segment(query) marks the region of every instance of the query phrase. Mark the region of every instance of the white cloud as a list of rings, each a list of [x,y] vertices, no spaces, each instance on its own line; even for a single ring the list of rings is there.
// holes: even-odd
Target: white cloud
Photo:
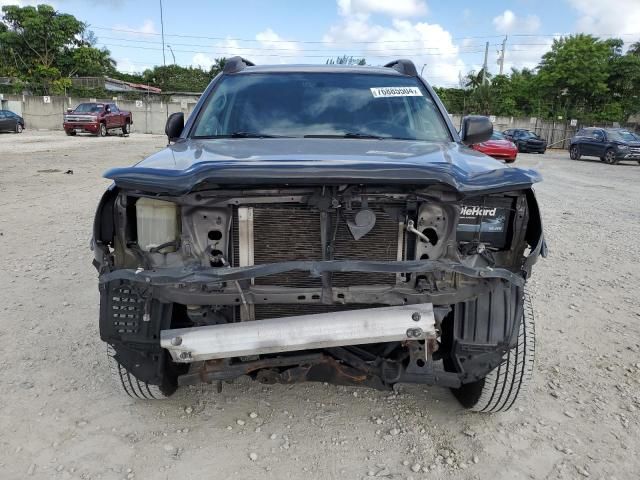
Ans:
[[[395,18],[414,16],[426,15],[428,10],[426,3],[422,0],[337,0],[339,14],[346,16],[361,14],[379,13],[389,15]]]
[[[212,66],[214,62],[214,58],[204,53],[196,53],[193,57],[191,63],[192,66],[200,67],[201,68],[207,70]]]
[[[149,64],[139,63],[134,63],[127,57],[124,58],[115,58],[117,65],[117,69],[122,72],[127,73],[139,73],[149,69],[153,68],[153,66]]]
[[[459,58],[459,48],[453,42],[451,34],[439,25],[422,22],[413,23],[407,20],[393,19],[390,27],[379,25],[371,22],[368,17],[360,15],[349,16],[331,27],[322,40],[335,45],[334,50],[346,44],[359,45],[358,50],[354,52],[352,46],[347,53],[364,56],[369,64],[382,64],[396,58],[411,58],[420,71],[425,63],[425,77],[435,84],[449,84],[457,82],[459,70],[465,72],[464,62]]]
[[[22,7],[23,6],[37,4],[37,1],[11,0],[0,0],[0,7],[1,9],[4,5],[5,6],[13,5]]]
[[[600,0],[568,0],[572,7],[577,11],[579,15],[576,26],[577,31],[585,33],[589,33],[597,35],[620,35],[625,42],[629,42],[635,40],[640,39],[640,0],[617,0],[614,2],[604,2]]]
[[[21,7],[32,6],[36,6],[40,4],[46,3],[46,4],[56,8],[56,4],[49,1],[45,2],[41,0],[0,0],[0,11],[3,6],[7,6],[12,5]]]
[[[298,44],[284,39],[270,28],[269,28],[255,35],[256,43],[244,43],[241,45],[237,40],[230,38],[212,45],[212,51],[216,53],[199,52],[195,54],[192,59],[192,65],[208,69],[213,65],[215,58],[227,57],[238,55],[260,64],[289,63],[294,63],[302,52]]]
[[[493,18],[493,23],[497,32],[502,33],[532,33],[537,31],[540,27],[541,23],[539,17],[535,15],[529,15],[523,18],[519,17],[510,10],[505,10],[502,14]]]
[[[300,53],[300,48],[297,43],[285,40],[272,30],[269,27],[268,29],[257,34],[255,38],[259,43],[261,48],[271,49],[276,52],[280,52],[284,55],[294,56]]]
[[[512,67],[519,69],[525,68],[532,69],[536,67],[540,62],[543,54],[550,50],[554,38],[546,37],[535,37],[527,37],[526,40],[511,40],[507,42],[504,67],[504,73],[509,73]]]
[[[158,32],[153,21],[149,19],[145,19],[141,25],[137,27],[133,27],[123,24],[118,24],[111,27],[115,30],[124,30],[128,32],[118,32],[120,33],[124,33],[128,35],[135,36],[143,36],[141,37],[158,34]]]

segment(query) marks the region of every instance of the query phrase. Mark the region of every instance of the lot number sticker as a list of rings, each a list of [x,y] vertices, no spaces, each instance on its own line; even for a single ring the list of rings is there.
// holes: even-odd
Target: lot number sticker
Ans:
[[[374,98],[393,97],[418,96],[423,96],[419,88],[415,87],[371,87],[370,89]]]

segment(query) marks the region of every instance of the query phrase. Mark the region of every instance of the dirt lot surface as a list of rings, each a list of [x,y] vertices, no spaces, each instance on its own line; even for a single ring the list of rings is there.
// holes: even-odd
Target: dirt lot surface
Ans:
[[[597,161],[570,161],[566,152],[520,156],[516,165],[538,169],[546,179],[538,188],[551,256],[536,265],[532,286],[538,336],[537,364],[530,398],[511,413],[491,416],[463,412],[447,389],[404,386],[393,393],[318,384],[267,387],[246,380],[225,386],[221,395],[210,385],[182,389],[166,402],[140,403],[120,395],[111,386],[104,345],[98,337],[98,289],[89,244],[94,208],[108,182],[100,177],[107,168],[133,163],[164,146],[164,137],[133,135],[129,138],[66,137],[62,132],[27,132],[22,135],[0,135],[0,397],[0,479],[78,479],[293,479],[428,478],[509,479],[638,478],[640,442],[640,248],[640,165],[633,163],[610,166]]]

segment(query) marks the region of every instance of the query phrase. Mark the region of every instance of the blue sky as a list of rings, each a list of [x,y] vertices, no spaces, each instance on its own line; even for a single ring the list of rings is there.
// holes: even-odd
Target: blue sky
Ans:
[[[394,58],[404,57],[413,59],[433,84],[449,86],[456,84],[459,75],[480,67],[483,61],[485,42],[489,42],[489,71],[497,72],[498,51],[504,35],[508,35],[504,69],[535,66],[552,41],[554,35],[583,31],[601,36],[618,36],[628,42],[640,40],[640,0],[459,0],[455,1],[417,0],[287,0],[187,1],[163,0],[165,43],[172,47],[176,64],[209,66],[214,58],[240,54],[258,63],[324,63],[327,58],[345,54],[365,57],[370,64],[381,64]],[[162,54],[159,0],[104,0],[93,2],[82,0],[53,0],[53,4],[58,10],[73,14],[90,25],[98,38],[98,45],[109,48],[122,71],[138,71],[163,62]],[[0,5],[38,3],[31,0],[0,0]],[[174,63],[171,51],[165,48],[166,63]]]

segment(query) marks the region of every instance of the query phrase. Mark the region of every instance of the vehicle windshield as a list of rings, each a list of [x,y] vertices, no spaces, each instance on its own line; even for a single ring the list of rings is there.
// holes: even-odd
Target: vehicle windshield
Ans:
[[[313,137],[390,138],[439,142],[451,142],[452,138],[441,114],[427,90],[416,78],[387,75],[348,73],[250,73],[224,77],[209,97],[192,131],[192,138],[245,137]]]
[[[496,131],[494,131],[491,137],[492,140],[505,140],[505,137],[503,133]]]
[[[522,131],[521,133],[521,137],[524,138],[532,138],[537,139],[539,138],[538,135],[530,131]]]
[[[610,139],[614,141],[629,142],[633,142],[638,141],[638,137],[631,132],[623,130],[607,130],[607,134]]]
[[[78,113],[97,113],[101,111],[102,111],[104,105],[102,104],[87,103],[83,103],[78,105],[74,111]]]

